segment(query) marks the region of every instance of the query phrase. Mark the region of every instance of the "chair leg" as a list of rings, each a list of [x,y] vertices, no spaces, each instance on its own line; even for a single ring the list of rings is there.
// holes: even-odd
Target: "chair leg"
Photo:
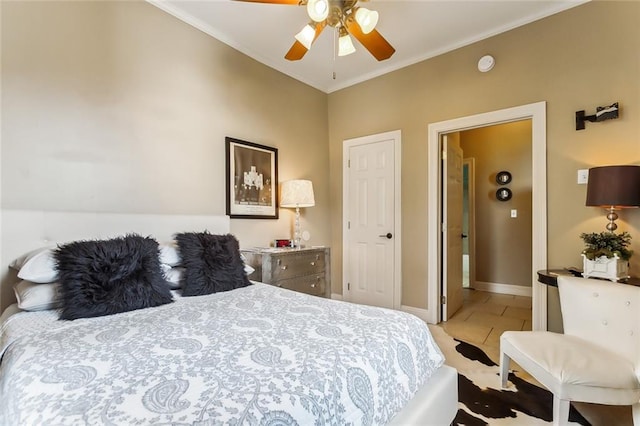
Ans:
[[[500,356],[500,372],[501,388],[506,389],[507,387],[508,375],[510,363],[510,357],[505,353],[501,351]]]
[[[570,406],[570,400],[563,400],[554,395],[553,398],[553,426],[562,426],[567,425],[568,421]]]
[[[632,408],[633,424],[635,426],[640,426],[640,402],[639,402],[631,406],[633,407]]]

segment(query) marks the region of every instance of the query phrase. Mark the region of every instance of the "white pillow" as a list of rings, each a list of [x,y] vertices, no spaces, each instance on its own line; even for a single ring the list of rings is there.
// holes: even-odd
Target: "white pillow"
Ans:
[[[180,288],[180,281],[184,273],[184,268],[180,267],[173,267],[175,268],[170,268],[163,271],[165,278],[170,285],[170,289],[176,289]]]
[[[180,282],[185,271],[185,267],[174,267],[172,268],[165,264],[160,264],[163,271],[165,278],[170,285],[170,289],[176,289],[180,288]],[[245,264],[244,269],[246,274],[249,275],[256,270],[250,266]]]
[[[60,291],[60,287],[59,283],[40,284],[22,280],[14,285],[14,290],[19,308],[28,311],[37,311],[55,309],[59,306]]]
[[[179,253],[178,248],[175,242],[168,242],[159,244],[160,255],[160,263],[165,264],[171,266],[176,266],[181,264],[181,259]]]
[[[53,248],[47,247],[43,247],[29,252],[11,262],[10,267],[19,271],[18,278],[36,283],[49,283],[57,280],[57,271],[53,254]]]

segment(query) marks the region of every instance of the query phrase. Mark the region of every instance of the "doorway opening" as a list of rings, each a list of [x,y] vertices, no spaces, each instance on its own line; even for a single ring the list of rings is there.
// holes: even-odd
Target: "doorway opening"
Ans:
[[[546,287],[537,282],[535,271],[546,268],[546,106],[544,102],[532,104],[435,123],[429,125],[428,152],[428,205],[440,207],[429,210],[428,225],[428,248],[427,252],[428,272],[428,314],[430,322],[437,323],[441,318],[443,307],[441,303],[443,294],[440,285],[443,281],[442,252],[444,237],[440,234],[443,227],[442,199],[440,189],[442,185],[440,143],[443,135],[500,124],[531,119],[531,201],[532,205],[531,224],[531,271],[529,279],[532,296],[532,330],[546,330],[547,325],[546,304]]]

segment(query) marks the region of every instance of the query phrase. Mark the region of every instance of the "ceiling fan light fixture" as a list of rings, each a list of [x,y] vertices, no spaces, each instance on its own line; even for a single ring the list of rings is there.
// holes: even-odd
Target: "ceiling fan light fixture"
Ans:
[[[306,24],[303,28],[299,33],[295,35],[295,39],[301,43],[307,50],[311,50],[310,49],[315,37],[315,30],[311,24]]]
[[[367,34],[374,30],[377,24],[379,17],[378,12],[369,10],[361,7],[356,10],[355,15],[355,19],[361,28],[363,33]]]
[[[355,48],[349,34],[341,29],[340,34],[338,45],[338,56],[346,56],[355,52]]]
[[[321,22],[325,20],[328,16],[329,12],[329,5],[328,0],[309,0],[307,3],[307,12],[309,16],[313,21],[317,22]]]

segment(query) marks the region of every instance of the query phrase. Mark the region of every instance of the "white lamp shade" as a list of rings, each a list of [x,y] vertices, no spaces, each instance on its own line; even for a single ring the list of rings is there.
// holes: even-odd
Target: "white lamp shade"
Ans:
[[[370,33],[376,27],[379,17],[378,12],[369,10],[361,7],[356,11],[355,15],[355,19],[361,28],[362,32],[366,34]]]
[[[314,193],[312,183],[310,180],[290,180],[282,183],[280,206],[285,208],[306,207],[311,207],[315,205]]]
[[[317,22],[321,22],[325,20],[328,16],[329,10],[329,5],[328,0],[309,0],[307,3],[307,12],[309,16],[313,21]]]
[[[339,39],[339,43],[338,56],[345,56],[351,54],[355,52],[355,48],[352,42],[351,38],[347,33],[346,35],[340,36]]]
[[[299,33],[295,35],[295,39],[298,41],[308,50],[310,49],[315,37],[315,29],[308,23]]]

